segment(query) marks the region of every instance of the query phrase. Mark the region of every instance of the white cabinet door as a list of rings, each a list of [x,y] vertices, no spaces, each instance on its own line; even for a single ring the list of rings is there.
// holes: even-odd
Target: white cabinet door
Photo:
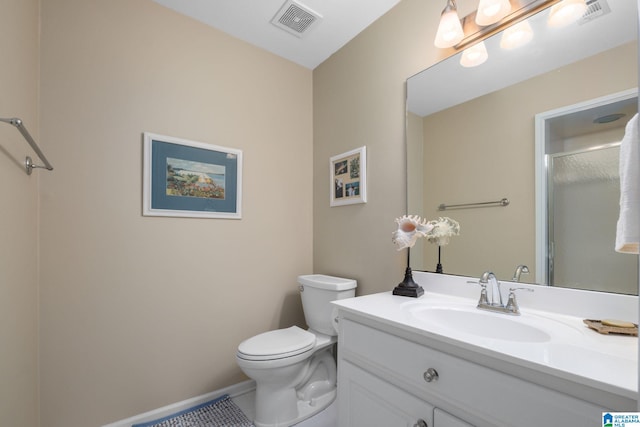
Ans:
[[[412,391],[425,401],[438,403],[444,401],[473,415],[470,420],[476,425],[485,426],[530,427],[551,426],[582,427],[593,425],[607,409],[595,404],[490,368],[442,352],[396,334],[379,330],[363,323],[347,319],[340,319],[340,347],[341,361],[361,362],[364,369],[374,374],[380,372],[382,377],[393,382],[403,389]],[[439,374],[439,381],[425,381],[423,374],[430,368],[436,369]]]
[[[434,411],[434,427],[473,427],[472,425],[461,420],[440,409],[436,408]]]
[[[433,427],[433,406],[411,395],[346,361],[341,360],[339,366],[339,384],[338,393],[339,427],[370,427],[374,426],[395,427]]]

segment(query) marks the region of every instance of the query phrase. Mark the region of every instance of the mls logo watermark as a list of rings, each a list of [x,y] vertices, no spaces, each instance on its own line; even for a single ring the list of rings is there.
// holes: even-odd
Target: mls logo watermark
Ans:
[[[640,412],[607,412],[602,414],[602,427],[627,427],[636,426],[640,427]]]

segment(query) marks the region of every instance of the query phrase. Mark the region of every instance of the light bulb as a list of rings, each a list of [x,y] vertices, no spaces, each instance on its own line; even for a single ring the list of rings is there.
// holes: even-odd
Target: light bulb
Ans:
[[[510,27],[505,30],[501,39],[500,47],[508,50],[517,48],[529,42],[533,37],[533,31],[528,21],[523,21]]]
[[[463,39],[464,35],[461,23],[459,18],[454,0],[448,0],[445,8],[442,13],[435,40],[434,45],[439,48],[449,48],[459,43]]]
[[[511,10],[511,4],[509,0],[480,0],[476,14],[475,21],[478,26],[485,26],[493,24],[504,18]]]
[[[574,22],[583,16],[587,9],[587,6],[585,0],[564,0],[551,7],[548,20],[548,26],[552,28],[560,28],[568,25]]]
[[[479,65],[485,62],[488,58],[488,53],[484,42],[480,42],[471,47],[464,50],[460,60],[460,64],[465,67],[474,67]]]

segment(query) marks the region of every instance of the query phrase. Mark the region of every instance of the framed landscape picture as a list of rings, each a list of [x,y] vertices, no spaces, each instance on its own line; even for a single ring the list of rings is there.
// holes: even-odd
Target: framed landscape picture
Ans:
[[[224,147],[144,132],[143,204],[143,216],[158,216],[241,219],[242,171],[242,151]]]
[[[366,148],[365,146],[356,149],[330,158],[330,206],[339,206],[360,203],[366,203]]]

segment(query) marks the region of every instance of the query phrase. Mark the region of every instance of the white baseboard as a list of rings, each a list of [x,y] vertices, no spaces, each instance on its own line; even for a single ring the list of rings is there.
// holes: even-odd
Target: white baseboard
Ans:
[[[214,399],[223,395],[227,394],[232,398],[238,397],[251,392],[255,391],[255,381],[248,380],[241,383],[236,384],[223,389],[218,390],[208,393],[160,408],[103,426],[101,427],[131,427],[132,424],[146,422],[165,417],[172,414]]]

